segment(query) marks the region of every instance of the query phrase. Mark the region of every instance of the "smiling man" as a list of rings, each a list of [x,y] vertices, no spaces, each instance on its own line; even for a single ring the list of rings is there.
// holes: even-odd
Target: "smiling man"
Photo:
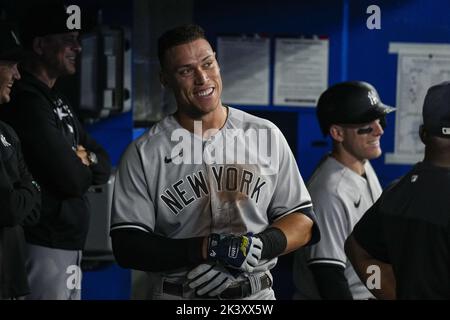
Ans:
[[[318,241],[319,236],[309,195],[289,146],[278,128],[271,122],[221,104],[222,83],[219,66],[214,52],[200,27],[194,24],[170,29],[159,38],[159,58],[161,66],[160,82],[174,93],[178,112],[163,119],[130,145],[121,160],[116,178],[112,210],[111,234],[114,253],[121,266],[150,272],[153,299],[275,299],[270,269],[274,267],[278,256]],[[245,134],[252,130],[262,134],[271,133],[264,142],[274,142],[271,154],[280,159],[265,158],[263,152],[258,153],[250,147],[258,144],[246,144]],[[188,161],[191,148],[188,142],[181,151],[175,149],[178,144],[175,133],[193,142],[194,156],[200,156],[200,162],[179,161],[179,157]],[[230,143],[235,143],[236,149],[231,162],[216,156]],[[240,161],[238,155],[250,154],[263,161]],[[243,134],[237,137],[233,134],[238,128]],[[258,135],[251,138],[255,142]],[[267,169],[266,163],[273,165]]]
[[[366,210],[378,199],[382,190],[377,177],[368,160],[378,158],[382,153],[380,146],[380,137],[384,134],[385,115],[395,109],[382,103],[377,92],[373,86],[364,82],[355,81],[336,84],[325,91],[318,100],[317,115],[323,135],[331,135],[333,145],[331,154],[326,155],[314,172],[308,184],[322,236],[321,241],[315,246],[296,252],[294,267],[295,280],[299,297],[305,299],[370,299],[372,295],[361,282],[352,267],[344,252],[344,242]],[[312,272],[312,278],[306,264]]]
[[[17,68],[17,61],[5,61],[1,60],[0,63],[0,104],[6,103],[10,101],[10,95],[11,91],[14,81],[20,79],[20,75]]]
[[[18,81],[12,93],[10,105],[5,111],[4,117],[16,131],[22,141],[24,156],[32,174],[42,187],[42,200],[41,219],[37,225],[24,228],[27,245],[27,268],[31,291],[27,298],[32,299],[81,299],[81,254],[87,235],[90,211],[85,195],[90,185],[107,183],[110,173],[110,164],[107,152],[87,134],[73,113],[69,103],[65,97],[55,89],[55,83],[60,77],[74,74],[76,70],[76,59],[82,50],[78,40],[78,32],[67,29],[66,22],[68,16],[63,6],[53,5],[45,6],[39,5],[29,11],[21,26],[22,36],[27,55],[21,67],[22,79]]]

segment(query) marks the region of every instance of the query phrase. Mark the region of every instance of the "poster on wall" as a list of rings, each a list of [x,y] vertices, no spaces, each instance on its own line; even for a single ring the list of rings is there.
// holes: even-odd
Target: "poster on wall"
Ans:
[[[442,44],[423,44],[401,43],[390,43],[389,53],[398,53],[396,97],[396,112],[394,152],[386,154],[386,163],[405,164],[413,164],[421,160],[424,154],[424,146],[421,142],[419,135],[419,128],[422,123],[422,109],[425,96],[427,92],[428,88],[441,82],[450,80],[450,45]]]
[[[223,36],[219,37],[217,42],[218,58],[221,70],[223,85],[222,101],[226,104],[243,105],[261,105],[265,106],[269,105],[269,77],[270,55],[270,39],[267,37],[262,37],[258,35],[253,36]]]
[[[310,39],[302,38],[277,38],[275,44],[275,68],[274,91],[274,105],[283,106],[300,106],[315,107],[320,95],[328,86],[329,48],[329,39],[315,38]]]

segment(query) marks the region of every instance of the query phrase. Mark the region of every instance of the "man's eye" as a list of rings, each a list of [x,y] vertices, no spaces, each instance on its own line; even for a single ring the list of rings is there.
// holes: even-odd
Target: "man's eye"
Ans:
[[[212,66],[213,62],[207,62],[203,65],[207,68],[208,68]]]
[[[179,74],[182,75],[187,75],[189,74],[191,70],[189,69],[183,69],[179,71]]]
[[[374,129],[370,126],[366,127],[360,128],[357,130],[357,134],[359,134],[359,135],[371,133],[373,130]]]

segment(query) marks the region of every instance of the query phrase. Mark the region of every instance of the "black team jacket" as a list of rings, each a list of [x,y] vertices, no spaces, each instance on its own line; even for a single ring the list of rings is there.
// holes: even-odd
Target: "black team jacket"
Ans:
[[[106,183],[109,179],[111,168],[109,157],[105,150],[87,134],[73,113],[66,98],[55,90],[50,88],[31,74],[26,72],[22,72],[22,79],[18,81],[13,89],[11,102],[4,109],[2,117],[15,129],[22,143],[22,147],[25,160],[33,176],[41,186],[42,192],[42,205],[40,222],[34,227],[25,227],[25,235],[28,243],[54,248],[70,250],[83,250],[89,225],[89,204],[86,197],[86,192],[90,186]],[[75,153],[77,145],[81,145],[97,155],[98,163],[90,166],[84,165]]]
[[[22,225],[36,223],[39,218],[40,206],[40,194],[38,185],[34,183],[32,177],[28,171],[24,161],[18,137],[11,127],[0,121],[0,300],[22,296],[29,293],[29,289],[27,279],[27,274],[25,268],[25,240]]]

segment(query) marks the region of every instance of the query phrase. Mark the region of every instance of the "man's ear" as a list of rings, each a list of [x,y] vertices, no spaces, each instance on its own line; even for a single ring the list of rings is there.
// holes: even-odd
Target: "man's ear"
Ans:
[[[44,40],[42,37],[35,37],[32,42],[32,48],[33,50],[36,54],[41,55],[43,54]]]
[[[338,142],[342,142],[344,140],[344,136],[343,129],[341,126],[333,124],[333,125],[330,126],[329,133],[332,138]]]

